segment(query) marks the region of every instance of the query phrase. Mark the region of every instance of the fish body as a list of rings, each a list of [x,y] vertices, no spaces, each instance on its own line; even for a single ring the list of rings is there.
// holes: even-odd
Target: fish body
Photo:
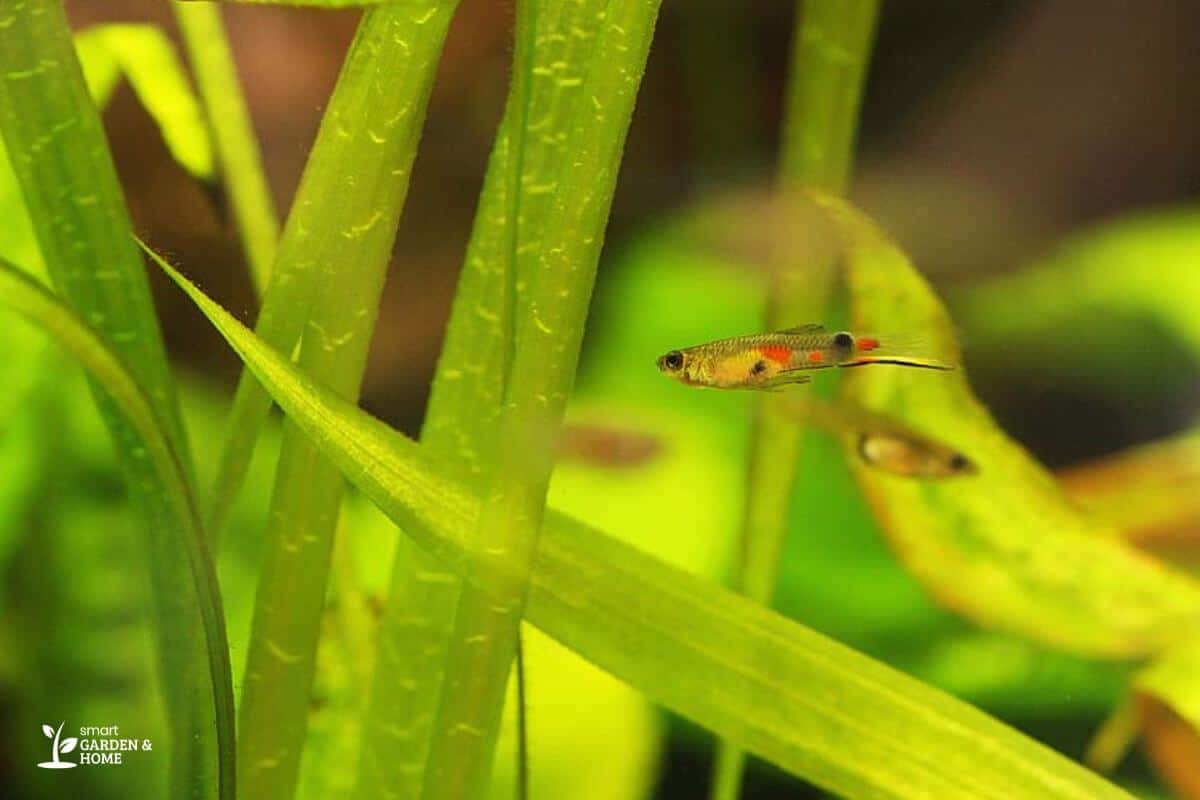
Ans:
[[[893,430],[870,430],[859,433],[856,451],[863,462],[877,468],[900,476],[931,479],[947,478],[976,474],[977,468],[965,455],[927,437]]]
[[[770,333],[733,337],[666,353],[657,360],[658,367],[665,374],[688,385],[725,389],[774,389],[791,384],[809,382],[813,370],[837,367],[842,368],[878,363],[935,369],[953,369],[949,365],[933,360],[914,356],[890,340],[846,331],[830,332],[817,323]]]
[[[835,403],[808,396],[796,396],[777,408],[785,415],[801,422],[813,423],[839,436],[863,463],[899,476],[923,479],[940,479],[977,474],[978,468],[964,453],[949,445],[910,427],[897,419],[842,400]]]

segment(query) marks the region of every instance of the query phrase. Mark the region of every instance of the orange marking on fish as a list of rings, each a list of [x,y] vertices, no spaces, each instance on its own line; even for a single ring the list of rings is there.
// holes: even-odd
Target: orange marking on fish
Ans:
[[[770,346],[762,347],[758,350],[762,357],[774,361],[779,364],[788,364],[791,360],[792,353],[789,347],[781,345],[772,345]]]
[[[879,347],[879,340],[872,338],[860,338],[857,342],[858,348],[863,351],[870,351]]]
[[[816,364],[824,361],[824,352],[817,350],[815,351],[810,351],[807,357],[809,362]]]

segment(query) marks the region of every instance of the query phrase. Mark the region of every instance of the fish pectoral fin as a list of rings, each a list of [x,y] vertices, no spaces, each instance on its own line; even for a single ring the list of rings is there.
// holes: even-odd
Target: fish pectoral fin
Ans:
[[[813,377],[799,370],[794,369],[782,371],[768,381],[759,385],[758,388],[770,391],[779,391],[790,385],[811,383]]]
[[[821,323],[807,323],[777,331],[777,333],[790,335],[799,334],[809,334],[825,332],[826,328]]]

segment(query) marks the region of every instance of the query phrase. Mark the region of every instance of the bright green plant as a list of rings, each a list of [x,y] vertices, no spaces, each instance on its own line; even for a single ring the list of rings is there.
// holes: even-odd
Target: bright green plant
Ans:
[[[922,796],[965,788],[984,796],[1124,796],[1122,792],[1022,736],[970,708],[737,597],[673,569],[567,517],[551,514],[547,519],[534,569],[528,614],[531,622],[670,708],[713,729],[737,745],[827,787],[848,795]],[[480,589],[502,596],[516,566],[506,565],[492,573],[477,569],[479,558],[467,543],[481,502],[452,479],[456,471],[373,418],[309,380],[164,263],[160,262],[217,326],[289,414],[348,476],[419,544],[461,574],[474,575]],[[970,769],[944,769],[958,759]],[[837,744],[854,738],[854,749]],[[674,665],[689,664],[685,674]]]
[[[400,4],[367,12],[346,61],[302,183],[265,298],[258,329],[269,332],[271,320],[281,319],[284,347],[291,347],[304,327],[298,361],[349,397],[357,396],[383,280],[441,46],[455,3]],[[266,538],[267,552],[257,594],[240,721],[241,792],[248,796],[286,798],[292,795],[298,771],[333,536],[343,482],[296,429],[286,427]],[[254,419],[243,429],[235,418],[230,441],[252,443]],[[244,379],[240,388],[262,397],[259,386]],[[233,447],[225,453],[245,464],[245,455]],[[266,311],[280,308],[279,317],[266,317]],[[297,594],[296,585],[311,589]]]
[[[0,84],[0,126],[47,269],[62,295],[78,309],[138,376],[166,433],[184,478],[181,486],[168,487],[162,468],[149,460],[145,444],[99,387],[97,400],[122,455],[122,464],[146,529],[146,551],[156,568],[151,572],[162,682],[175,758],[169,786],[176,796],[205,796],[219,788],[222,796],[232,796],[233,699],[224,618],[212,563],[192,503],[182,501],[194,493],[189,450],[144,271],[129,223],[98,115],[88,93],[61,6],[55,2],[7,3],[0,9],[4,80]]]
[[[932,429],[985,465],[987,479],[945,488],[872,471],[851,458],[854,486],[829,442],[776,416],[772,397],[758,404],[748,445],[737,440],[738,399],[665,395],[682,387],[644,383],[629,362],[648,367],[659,342],[609,337],[610,358],[568,410],[612,199],[659,8],[657,0],[521,0],[517,5],[511,90],[496,136],[420,442],[411,441],[356,407],[393,241],[455,0],[385,3],[294,0],[294,5],[365,7],[281,234],[216,5],[174,3],[201,100],[193,99],[167,38],[148,26],[109,26],[72,37],[58,0],[0,0],[0,129],[15,177],[0,172],[0,208],[16,221],[0,235],[0,304],[25,317],[87,371],[143,530],[139,561],[118,559],[123,581],[149,575],[149,623],[170,760],[166,788],[147,782],[137,793],[181,798],[483,798],[490,790],[506,690],[524,621],[540,629],[533,653],[576,654],[721,740],[714,795],[736,798],[745,751],[841,796],[862,797],[1122,798],[1126,791],[951,695],[769,609],[799,592],[845,593],[811,571],[789,587],[787,550],[845,528],[847,540],[877,526],[893,540],[905,570],[883,555],[860,559],[861,595],[884,609],[837,610],[846,638],[938,636],[953,646],[903,668],[973,699],[998,685],[1018,693],[1032,681],[1026,661],[1064,665],[1090,704],[1105,709],[1121,676],[1036,650],[1038,643],[1090,658],[1162,657],[1132,684],[1196,719],[1192,645],[1178,634],[1200,616],[1200,592],[1192,577],[1146,558],[1066,502],[1052,479],[997,428],[963,376],[866,371],[843,386],[843,395]],[[779,180],[789,229],[818,219],[835,246],[809,264],[781,238],[765,292],[720,283],[691,256],[639,275],[643,300],[667,287],[701,306],[653,313],[666,321],[765,303],[770,327],[842,315],[835,277],[845,274],[848,316],[863,327],[920,330],[948,358],[957,354],[948,313],[898,248],[865,217],[835,196],[845,185],[878,3],[807,0],[798,19]],[[147,255],[190,297],[245,363],[219,447],[191,450],[137,247],[96,111],[125,75],[179,163],[199,180],[224,180],[262,307],[251,332],[148,247]],[[59,363],[18,333],[10,341],[21,357],[0,378],[23,402],[9,406],[1,507],[25,518],[56,457],[30,447],[76,397],[47,398]],[[673,449],[640,475],[642,496],[621,480],[555,464],[564,419],[612,419],[615,397],[635,409],[646,432]],[[742,447],[750,463],[733,593],[715,585],[723,544],[685,537],[732,526],[734,491],[697,493],[698,487],[729,487]],[[614,731],[639,739],[629,753],[653,752],[647,708],[614,702]],[[0,567],[38,553],[35,537],[0,519]],[[1190,336],[1186,305],[1159,298],[1148,284],[1132,295]],[[187,389],[187,421],[214,435],[220,404]],[[650,520],[665,533],[633,545],[600,529]],[[989,631],[975,631],[921,603],[917,583]],[[645,790],[645,769],[636,767],[604,788],[622,796]],[[809,514],[806,491],[837,494],[834,509]],[[251,524],[237,498],[269,494]],[[559,797],[595,797],[565,773]],[[276,464],[272,489],[253,461],[255,450]],[[702,577],[667,563],[684,546]],[[1017,656],[981,678],[978,665],[998,653]],[[1109,302],[1124,290],[1094,280],[1092,296]],[[236,740],[231,651],[240,663]],[[685,513],[644,507],[666,497],[689,507]],[[720,225],[702,214],[682,238]],[[280,432],[268,420],[272,402],[287,415]],[[96,579],[100,563],[78,567],[84,579]],[[0,660],[0,680],[23,668]]]

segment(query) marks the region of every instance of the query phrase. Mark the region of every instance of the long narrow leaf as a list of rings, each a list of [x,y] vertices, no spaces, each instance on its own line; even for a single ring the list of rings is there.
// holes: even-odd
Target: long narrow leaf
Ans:
[[[148,455],[184,518],[194,519],[194,505],[189,484],[176,451],[167,437],[151,401],[119,359],[100,338],[61,301],[8,260],[0,259],[0,305],[25,317],[71,355],[105,389],[146,444]]]
[[[810,186],[841,194],[848,179],[859,104],[879,4],[877,0],[805,0],[799,4],[779,172],[780,189],[785,193]],[[786,536],[805,429],[779,413],[784,398],[768,395],[757,399],[747,461],[747,482],[738,562],[735,567],[734,585],[752,599],[770,605]],[[834,259],[801,259],[798,248],[772,248],[773,270],[765,330],[776,330],[827,318]],[[718,749],[712,791],[713,798],[733,800],[739,795],[744,758],[741,751],[723,744]]]
[[[117,352],[146,391],[188,476],[191,472],[185,435],[142,261],[131,236],[129,222],[98,114],[88,94],[61,4],[54,0],[0,3],[0,126],[49,272],[61,294]],[[130,489],[145,526],[147,562],[150,566],[158,660],[171,735],[171,793],[173,797],[206,797],[233,789],[233,725],[228,678],[221,671],[227,656],[214,586],[198,579],[204,570],[187,558],[199,545],[181,545],[179,520],[138,435],[100,388],[96,389],[97,401],[114,437]]]
[[[414,149],[427,99],[409,86],[403,92],[409,103],[401,102],[401,89],[375,70],[385,63],[397,64],[398,53],[411,46],[420,50],[411,57],[410,67],[418,74],[417,64],[428,58],[426,40],[441,42],[435,27],[443,24],[443,3],[422,0],[395,4],[384,16],[422,31],[418,36],[407,31],[383,48],[385,57],[374,63],[366,50],[382,47],[383,39],[365,46],[352,73],[345,64],[338,84],[353,87],[354,92],[339,99],[335,89],[289,213],[255,328],[257,334],[279,349],[291,353],[305,332],[313,302],[327,286],[337,288],[332,280],[342,266],[372,259],[389,248],[403,195],[394,193],[407,186],[407,167],[395,160],[394,146],[408,137]],[[270,398],[247,371],[239,379],[206,518],[210,535],[217,539],[240,488],[260,429],[271,407]],[[317,331],[310,332],[332,341],[345,331]]]
[[[182,453],[187,453],[172,381],[140,257],[130,233],[129,222],[98,115],[88,93],[61,8],[50,0],[0,5],[0,68],[0,125],[47,265],[61,292],[111,341],[145,385]]]
[[[51,364],[57,359],[42,347],[40,335],[31,326],[6,326],[0,330],[0,350],[6,356],[0,369],[0,425],[15,435],[5,436],[4,453],[0,458],[6,472],[0,479],[0,518],[6,521],[0,528],[0,539],[6,538],[9,548],[0,546],[0,570],[4,569],[5,553],[18,540],[19,522],[33,503],[39,502],[38,492],[31,483],[37,475],[46,475],[51,452],[27,439],[37,427],[32,419],[46,416],[35,395],[45,396]],[[27,274],[45,283],[49,281],[18,182],[9,163],[6,147],[0,137],[0,218],[6,222],[0,228],[0,257],[20,266]],[[95,35],[93,30],[75,35],[76,49],[93,101],[103,110],[120,76],[120,69],[105,48],[82,46],[81,39]],[[135,564],[127,563],[129,581],[139,578]],[[17,435],[10,429],[14,426],[27,436]]]
[[[1000,800],[1129,798],[1126,794],[1060,755],[970,707],[740,597],[680,571],[556,512],[547,515],[533,572],[527,617],[533,624],[655,700],[779,766],[844,796],[880,798],[976,797]],[[461,575],[472,555],[467,546],[480,505],[446,466],[389,427],[310,380],[164,262],[159,261],[268,387],[285,411],[338,467],[418,543]],[[471,575],[486,592],[505,577],[476,569]]]
[[[265,291],[279,236],[279,223],[262,164],[249,113],[241,91],[232,54],[226,37],[219,6],[209,2],[177,2],[172,5],[193,68],[215,142],[222,180],[229,188],[232,205],[254,285],[260,294]]]
[[[203,180],[212,180],[214,169],[212,146],[200,107],[189,85],[170,39],[156,26],[145,24],[106,24],[84,30],[75,36],[76,45],[90,92],[100,107],[105,106],[121,75],[127,79],[143,106],[158,125],[166,145],[177,162],[193,175]]]
[[[516,307],[501,316],[515,327],[515,347],[506,365],[498,448],[493,453],[486,496],[470,546],[478,553],[471,567],[510,575],[503,593],[489,596],[470,585],[463,588],[422,797],[477,798],[486,787],[503,696],[528,589],[528,574],[537,545],[552,462],[552,445],[573,381],[599,255],[628,128],[658,12],[658,0],[617,0],[610,2],[596,31],[591,59],[579,65],[544,63],[535,50],[532,72],[536,79],[573,87],[590,102],[579,102],[561,143],[560,158],[548,161],[543,191],[551,195],[543,216],[524,217],[508,234],[521,240],[515,271],[506,277],[523,288],[503,295],[502,304]],[[522,164],[517,136],[510,136],[510,160]],[[542,5],[526,4],[526,14]],[[522,188],[533,193],[532,181]]]
[[[514,218],[510,140],[522,107],[520,85],[515,85],[492,153],[431,396],[421,441],[433,452],[456,463],[475,480],[481,478],[491,458],[491,434],[500,406],[507,351],[506,320],[512,319],[511,296],[505,289],[513,261]],[[378,674],[371,698],[357,797],[367,800],[383,790],[403,797],[420,794],[434,714],[442,688],[444,655],[461,585],[458,577],[422,550],[402,541],[403,556],[396,559],[387,609],[381,625]],[[561,170],[581,149],[571,144],[572,130],[583,126],[575,120],[578,108],[591,104],[577,75],[592,63],[608,0],[589,0],[579,3],[542,4],[537,19],[537,43],[527,116],[533,127],[522,149],[520,210],[523,250],[532,253],[554,202]],[[524,69],[520,53],[513,69]],[[596,113],[593,106],[581,113]]]
[[[502,279],[494,354],[503,379],[502,402],[498,408],[482,408],[486,420],[495,420],[485,434],[491,441],[481,442],[488,465],[485,477],[493,489],[478,518],[474,543],[481,551],[516,560],[519,577],[499,599],[467,583],[460,588],[445,646],[444,679],[430,732],[428,761],[423,772],[421,798],[482,798],[489,782],[511,663],[516,655],[520,723],[524,738],[524,674],[519,642],[521,614],[528,589],[527,576],[540,525],[515,508],[513,495],[525,489],[539,470],[535,460],[504,457],[541,443],[528,441],[527,430],[513,421],[536,419],[536,412],[513,389],[516,376],[519,284],[536,279],[520,257],[525,156],[530,135],[528,130],[540,0],[520,0],[517,5],[512,78],[504,128],[507,139],[504,222],[505,242],[503,256],[495,265]],[[519,761],[528,755],[522,750],[516,754]]]
[[[232,685],[227,642],[215,573],[208,555],[204,550],[199,515],[193,492],[181,460],[152,401],[119,358],[99,336],[64,304],[21,270],[0,258],[0,305],[27,318],[71,355],[88,373],[125,421],[144,448],[144,458],[153,470],[155,486],[168,513],[161,520],[170,535],[172,546],[185,553],[195,583],[205,589],[201,594],[201,611],[209,655],[208,663],[214,685],[223,688],[215,697],[217,719],[231,724],[233,717]],[[202,782],[186,795],[199,797],[208,795]]]
[[[326,114],[281,251],[292,258],[290,277],[313,291],[298,363],[346,398],[357,399],[382,288],[442,45],[456,3],[452,0],[424,0],[370,10],[364,15]],[[257,591],[240,718],[240,793],[256,800],[286,800],[294,794],[305,730],[333,538],[344,485],[341,475],[293,424],[285,427],[266,533],[266,551]],[[273,282],[266,304],[295,288]],[[301,254],[292,249],[302,239],[311,250]],[[310,216],[319,209],[329,213],[319,222]]]

